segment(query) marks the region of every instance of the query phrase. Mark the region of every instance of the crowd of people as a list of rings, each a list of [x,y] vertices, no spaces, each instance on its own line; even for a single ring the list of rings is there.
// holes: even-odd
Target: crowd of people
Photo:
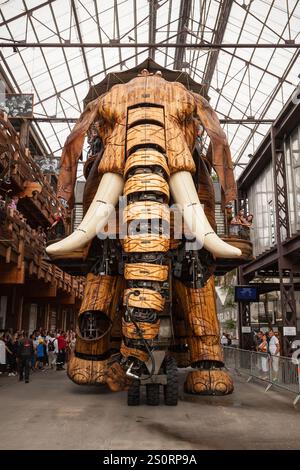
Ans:
[[[250,230],[253,225],[253,214],[246,215],[243,209],[239,210],[235,217],[233,214],[233,208],[232,204],[228,204],[225,208],[226,208],[226,216],[229,232],[231,235],[235,235],[245,239],[249,239],[250,235]]]
[[[231,346],[232,344],[232,339],[230,334],[228,333],[223,332],[222,336],[221,337],[221,344],[224,346]]]
[[[244,211],[245,210],[241,209],[236,216],[233,217],[230,222],[232,226],[233,225],[240,225],[244,227],[250,228],[252,226],[253,222],[253,214],[244,215]]]
[[[254,349],[259,353],[261,353],[258,358],[258,367],[262,373],[262,378],[268,378],[267,375],[271,370],[272,374],[272,380],[275,381],[278,379],[279,364],[281,351],[281,346],[278,332],[271,329],[267,332],[259,331],[256,333],[254,333]],[[221,342],[222,346],[232,346],[232,341],[228,333],[223,332],[221,338]]]
[[[8,209],[11,211],[12,215],[18,217],[23,223],[27,224],[30,231],[34,237],[36,237],[40,241],[42,245],[46,246],[47,241],[52,239],[61,238],[65,235],[65,231],[63,218],[61,212],[58,212],[54,215],[55,219],[51,226],[48,226],[46,230],[41,226],[34,228],[28,225],[27,221],[27,220],[18,207],[19,197],[15,195],[10,197],[9,195],[4,199],[2,195],[0,195],[0,223],[4,222],[6,218],[6,210]]]
[[[30,335],[24,331],[19,331],[14,333],[11,331],[5,331],[0,334],[0,375],[6,374],[10,377],[14,377],[18,375],[21,382],[24,378],[25,371],[25,383],[29,383],[29,375],[30,371],[44,371],[48,369],[54,369],[57,371],[64,370],[64,366],[75,348],[76,338],[76,334],[72,329],[66,332],[59,330],[56,332],[49,332],[41,328],[36,330]]]
[[[261,364],[261,369],[263,374],[267,374],[271,368],[273,372],[273,380],[277,381],[277,377],[279,368],[279,362],[280,350],[281,350],[278,332],[274,332],[271,328],[268,332],[259,331],[256,336],[256,348],[257,352],[263,353],[260,358]]]

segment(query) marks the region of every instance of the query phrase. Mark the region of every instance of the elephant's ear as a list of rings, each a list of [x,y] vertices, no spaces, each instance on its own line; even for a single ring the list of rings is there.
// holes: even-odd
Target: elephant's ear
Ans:
[[[217,174],[222,190],[223,205],[237,198],[237,190],[233,170],[233,166],[231,158],[231,154],[226,136],[220,125],[217,115],[208,102],[204,98],[197,94],[193,93],[195,100],[195,111],[210,138],[212,150],[212,165]]]
[[[78,161],[81,154],[86,132],[96,118],[98,113],[101,100],[103,95],[102,96],[89,103],[84,111],[81,115],[65,143],[61,157],[57,196],[65,199],[71,209],[74,205],[74,190]]]

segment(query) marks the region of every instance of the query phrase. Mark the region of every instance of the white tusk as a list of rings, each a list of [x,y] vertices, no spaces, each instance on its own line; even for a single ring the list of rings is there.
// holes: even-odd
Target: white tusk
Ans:
[[[114,173],[105,173],[102,178],[95,196],[88,210],[80,224],[71,235],[56,243],[49,245],[46,250],[47,254],[53,259],[60,258],[70,258],[77,257],[81,254],[88,244],[106,225],[111,214],[118,202],[119,197],[123,191],[124,182],[122,176]]]
[[[222,240],[214,231],[208,221],[201,204],[191,175],[188,171],[181,171],[171,175],[169,184],[172,196],[175,202],[180,205],[183,210],[183,214],[184,220],[190,230],[200,245],[201,249],[203,247],[213,254],[216,258],[236,258],[241,256],[241,250],[230,245]]]

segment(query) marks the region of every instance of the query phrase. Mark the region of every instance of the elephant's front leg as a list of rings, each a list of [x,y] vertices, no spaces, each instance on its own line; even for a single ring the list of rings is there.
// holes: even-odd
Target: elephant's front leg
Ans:
[[[197,370],[189,372],[185,384],[185,391],[189,393],[207,395],[223,395],[232,393],[233,389],[233,383],[231,378],[226,371],[222,370],[224,363],[223,353],[220,342],[219,322],[218,324],[215,296],[214,279],[212,275],[204,287],[195,289],[188,287],[178,280],[175,284],[176,294],[180,299],[186,321],[189,327],[189,332],[188,341],[191,365]]]
[[[83,301],[79,313],[77,325],[77,337],[75,351],[68,364],[68,375],[75,383],[82,384],[106,383],[109,360],[112,353],[111,342],[111,331],[116,321],[118,321],[118,311],[115,304],[122,293],[124,288],[122,279],[115,275],[97,275],[89,273],[87,277]]]

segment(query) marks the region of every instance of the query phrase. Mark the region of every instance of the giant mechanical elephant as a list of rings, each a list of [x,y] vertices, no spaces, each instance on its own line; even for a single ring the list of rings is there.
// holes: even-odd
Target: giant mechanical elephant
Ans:
[[[185,382],[185,392],[199,394],[227,394],[233,391],[232,379],[223,368],[223,353],[220,345],[213,275],[217,258],[240,258],[240,250],[219,238],[215,231],[215,206],[211,170],[216,172],[221,186],[224,205],[237,197],[230,152],[226,137],[213,110],[204,98],[188,90],[180,83],[166,81],[161,74],[151,74],[144,69],[138,76],[127,83],[116,85],[88,105],[67,140],[63,151],[59,178],[58,195],[72,207],[77,165],[82,149],[85,135],[96,121],[104,150],[94,160],[87,178],[84,198],[85,214],[81,224],[71,235],[47,248],[48,255],[56,264],[63,260],[88,262],[88,273],[84,296],[78,319],[76,350],[68,365],[68,376],[77,383],[105,383],[113,390],[121,390],[129,386],[132,377],[139,378],[152,351],[161,343],[168,350],[166,359],[176,356],[180,365],[191,366]],[[210,139],[210,151],[206,156],[193,153],[199,129],[204,129]],[[161,337],[171,317],[172,332],[167,343],[156,342]],[[112,226],[115,207],[118,211],[117,222]],[[178,210],[183,216],[183,225],[178,224]],[[175,202],[177,207],[170,218],[170,208]]]

